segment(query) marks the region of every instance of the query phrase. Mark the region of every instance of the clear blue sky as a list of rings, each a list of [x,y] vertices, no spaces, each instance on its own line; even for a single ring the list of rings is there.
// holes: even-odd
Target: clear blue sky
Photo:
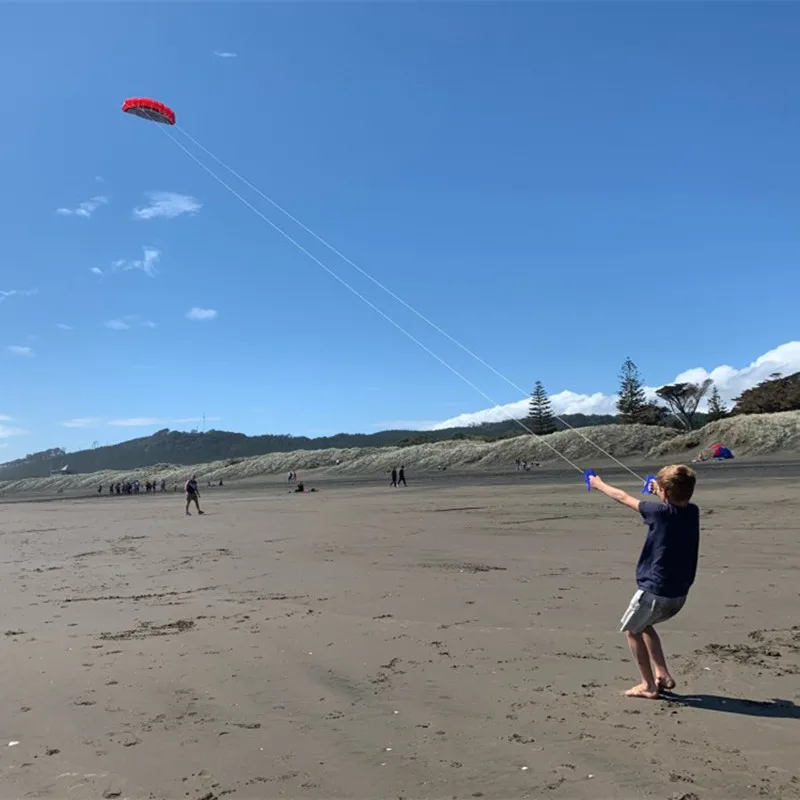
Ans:
[[[787,3],[375,3],[331,3],[8,3],[0,5],[0,70],[4,80],[0,280],[0,294],[0,409],[3,435],[0,460],[51,446],[75,447],[112,442],[206,414],[214,427],[250,432],[326,433],[365,430],[399,421],[435,421],[488,405],[267,226],[181,152],[155,125],[119,112],[127,96],[153,96],[174,108],[184,129],[371,273],[523,387],[541,378],[550,391],[614,392],[619,363],[630,354],[654,386],[693,366],[742,365],[797,335],[800,249],[800,104],[800,5]],[[519,399],[512,390],[426,327],[288,222],[302,243],[501,403]],[[149,191],[195,197],[201,209],[171,218],[134,219],[132,211],[150,205]],[[144,247],[159,252],[154,275],[144,270]],[[243,194],[281,225],[282,218],[244,187]],[[188,320],[194,307],[217,311],[215,320]],[[133,418],[142,426],[108,425]]]

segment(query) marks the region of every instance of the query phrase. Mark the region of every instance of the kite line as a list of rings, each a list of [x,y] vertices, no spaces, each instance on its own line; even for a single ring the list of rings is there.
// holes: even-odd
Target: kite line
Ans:
[[[540,442],[588,480],[593,471],[583,469],[520,420],[515,418],[495,400],[355,288],[330,267],[314,255],[281,227],[251,203],[162,126],[160,131],[209,175],[296,248],[439,363],[460,379],[500,411],[506,417]],[[123,108],[142,117],[174,127],[193,144],[215,162],[358,272],[416,316],[510,386],[525,396],[527,392],[407,302],[319,235],[209,150],[176,123],[174,113],[161,104],[156,104],[152,101],[137,100],[139,107],[135,110]],[[640,475],[558,415],[554,414],[554,418],[635,478],[642,480]],[[148,106],[141,103],[154,103]],[[649,478],[645,482],[646,490]]]

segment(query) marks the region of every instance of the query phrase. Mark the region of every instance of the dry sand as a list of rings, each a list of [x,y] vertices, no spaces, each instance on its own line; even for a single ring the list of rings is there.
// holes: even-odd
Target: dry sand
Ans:
[[[700,576],[685,610],[662,628],[681,696],[669,701],[629,700],[620,695],[637,678],[617,624],[634,588],[633,572],[644,530],[634,515],[574,485],[542,485],[540,476],[518,476],[508,486],[452,481],[392,490],[384,486],[326,488],[316,494],[289,495],[282,485],[244,492],[229,487],[204,492],[205,516],[184,517],[179,495],[0,504],[0,557],[3,591],[3,701],[0,707],[0,797],[259,798],[789,798],[800,797],[800,632],[798,624],[800,502],[796,479],[722,480],[707,472],[697,499],[706,511]]]

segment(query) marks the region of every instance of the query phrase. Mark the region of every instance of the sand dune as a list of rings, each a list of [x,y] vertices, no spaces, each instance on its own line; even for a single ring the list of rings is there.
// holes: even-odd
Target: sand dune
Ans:
[[[203,479],[233,481],[260,476],[277,475],[293,470],[323,470],[333,476],[379,476],[402,464],[417,473],[441,470],[475,470],[511,467],[518,456],[533,462],[548,463],[560,461],[554,449],[575,463],[601,465],[607,462],[599,448],[622,460],[645,459],[660,460],[667,456],[691,457],[702,447],[720,441],[731,447],[738,457],[779,454],[800,454],[800,415],[799,411],[767,415],[734,417],[714,423],[690,434],[678,434],[674,429],[637,425],[609,425],[559,432],[540,440],[528,435],[492,442],[472,440],[448,441],[405,447],[305,450],[192,465],[160,465],[132,471],[112,471],[3,482],[0,488],[4,493],[74,491],[125,479],[153,479],[182,484],[190,473],[197,473]]]

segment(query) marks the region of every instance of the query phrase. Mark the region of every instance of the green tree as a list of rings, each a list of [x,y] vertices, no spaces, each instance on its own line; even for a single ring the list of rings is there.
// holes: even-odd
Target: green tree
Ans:
[[[714,382],[710,378],[696,384],[688,382],[662,386],[656,393],[661,399],[665,401],[686,430],[692,430],[694,426],[694,420],[699,404]]]
[[[707,419],[710,422],[718,420],[728,416],[729,412],[722,399],[716,386],[714,386],[709,398]]]
[[[774,373],[766,380],[753,387],[742,392],[740,396],[734,399],[735,404],[733,414],[753,414],[772,413],[796,410],[800,410],[800,371],[791,375],[784,377],[779,373]]]
[[[528,418],[526,420],[526,425],[531,431],[537,435],[546,435],[556,431],[556,424],[549,397],[543,386],[542,381],[537,381],[531,396]]]
[[[654,401],[648,401],[643,407],[637,420],[639,424],[655,426],[667,426],[668,409]]]
[[[631,359],[627,358],[623,364],[620,375],[620,386],[617,407],[620,419],[623,424],[630,424],[642,422],[647,403],[643,387],[643,382],[637,366]]]

